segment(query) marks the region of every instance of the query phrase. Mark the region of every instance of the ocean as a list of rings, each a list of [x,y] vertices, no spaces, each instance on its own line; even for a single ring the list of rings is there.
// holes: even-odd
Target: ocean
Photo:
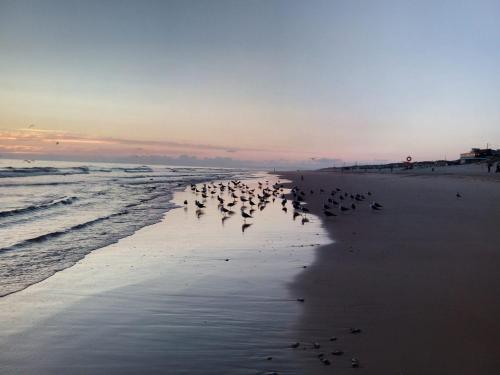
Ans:
[[[16,292],[47,278],[57,272],[73,265],[92,251],[116,242],[143,227],[160,221],[165,213],[175,206],[171,201],[174,192],[189,184],[218,179],[239,178],[248,174],[244,170],[145,165],[8,160],[2,159],[0,166],[0,297]]]

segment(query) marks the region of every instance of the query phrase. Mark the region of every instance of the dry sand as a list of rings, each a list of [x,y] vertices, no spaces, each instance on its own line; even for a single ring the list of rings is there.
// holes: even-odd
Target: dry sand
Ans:
[[[497,374],[500,370],[500,184],[499,179],[439,175],[435,173],[430,176],[319,172],[303,172],[304,182],[297,172],[282,174],[308,191],[314,188],[314,195],[307,194],[306,199],[312,211],[322,216],[322,207],[332,189],[338,187],[346,191],[363,193],[373,191],[372,199],[384,205],[383,211],[372,211],[367,202],[358,205],[357,210],[340,214],[336,209],[337,217],[325,219],[324,224],[335,243],[318,248],[316,261],[295,280],[292,290],[306,299],[304,313],[297,327],[297,341],[318,342],[322,347],[314,351],[309,343],[306,349],[296,349],[305,374],[321,373],[350,374],[356,371],[371,374]],[[332,363],[325,367],[316,357],[319,352],[325,353]],[[360,360],[360,369],[350,367],[352,356]],[[342,350],[346,353],[337,357],[329,354],[333,350]],[[348,333],[351,326],[363,331],[358,334]],[[319,195],[320,186],[328,192]],[[337,341],[329,341],[330,336],[337,336]],[[459,191],[463,198],[455,197]]]

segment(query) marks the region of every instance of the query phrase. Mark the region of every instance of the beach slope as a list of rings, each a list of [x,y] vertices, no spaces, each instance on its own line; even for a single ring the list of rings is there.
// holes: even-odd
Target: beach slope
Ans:
[[[305,298],[304,313],[297,328],[297,341],[320,344],[320,348],[297,351],[307,373],[330,373],[334,368],[337,374],[352,373],[351,358],[359,359],[359,371],[374,374],[494,374],[500,367],[500,297],[500,184],[498,180],[472,177],[353,174],[329,172],[292,172],[282,174],[305,192],[305,200],[310,210],[322,217],[334,243],[318,249],[316,261],[295,280],[291,290]],[[338,216],[326,218],[323,214],[323,206],[335,188],[348,192],[365,194],[367,200],[356,203],[356,209],[342,212],[334,205],[331,211]],[[332,363],[327,367],[317,358],[321,351]],[[379,212],[370,208],[370,201],[376,201],[384,206]],[[347,197],[340,202],[349,208],[352,200]],[[342,350],[344,355],[331,355],[332,350]],[[361,333],[351,334],[350,328],[360,329]]]

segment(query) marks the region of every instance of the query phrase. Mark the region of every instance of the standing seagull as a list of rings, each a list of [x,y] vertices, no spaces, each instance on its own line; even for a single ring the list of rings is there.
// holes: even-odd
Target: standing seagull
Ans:
[[[241,215],[244,219],[245,221],[248,218],[253,218],[252,216],[247,213],[243,210],[241,210]]]

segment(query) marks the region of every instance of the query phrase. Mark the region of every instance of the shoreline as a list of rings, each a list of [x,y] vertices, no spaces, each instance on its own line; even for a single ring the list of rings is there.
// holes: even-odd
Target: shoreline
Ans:
[[[295,330],[299,340],[320,343],[321,349],[297,352],[302,368],[309,373],[352,373],[351,358],[360,359],[360,369],[371,374],[462,374],[493,373],[499,367],[500,329],[495,317],[500,316],[500,274],[497,269],[500,264],[498,229],[500,225],[500,191],[497,179],[455,178],[436,174],[432,177],[377,174],[319,172],[279,172],[282,177],[292,180],[291,186],[300,186],[307,191],[314,189],[314,195],[308,194],[305,199],[311,212],[322,218],[323,225],[335,242],[317,249],[315,262],[296,278],[290,289],[306,298],[304,312]],[[322,211],[329,192],[336,187],[355,193],[373,192],[372,198],[384,206],[383,210],[373,212],[365,202],[357,204],[356,210],[343,213],[335,211],[337,217],[325,218]],[[331,362],[331,366],[323,366],[316,356],[323,351]],[[328,355],[332,350],[342,350],[345,354],[338,356]],[[362,333],[352,335],[349,328],[360,328]],[[463,198],[454,196],[459,191]],[[319,194],[321,186],[326,192]]]
[[[186,190],[192,184],[201,184],[210,182],[214,179],[204,177],[202,178],[196,178],[180,182],[171,182],[176,186],[172,186],[170,190],[165,194],[166,202],[160,212],[152,212],[151,216],[137,226],[126,231],[117,236],[107,239],[100,243],[90,246],[75,259],[68,263],[62,268],[58,268],[45,275],[34,282],[31,281],[23,285],[16,286],[14,290],[4,291],[0,290],[0,300],[10,295],[18,293],[51,277],[58,273],[72,267],[91,253],[117,243],[123,239],[132,236],[140,230],[146,227],[154,225],[165,220],[165,216],[173,209],[181,207],[180,201],[178,204],[173,203],[175,194]],[[27,241],[38,242],[43,242],[43,238],[47,236],[57,236],[64,233],[68,233],[74,228],[68,228],[52,233],[48,233],[35,238],[28,239]],[[93,221],[98,222],[102,219],[102,216],[90,221],[91,225]],[[239,176],[236,172],[227,178],[232,178]],[[109,216],[119,216],[121,212],[109,214]],[[74,225],[77,227],[87,224],[85,223],[81,223]],[[6,252],[15,251],[15,249],[7,249]],[[250,174],[245,178],[251,178]]]
[[[314,260],[313,250],[316,245],[328,242],[321,229],[319,219],[303,226],[282,211],[278,200],[256,215],[253,226],[242,232],[240,215],[222,223],[216,198],[208,198],[205,214],[196,219],[194,204],[169,211],[162,222],[144,228],[116,243],[91,253],[72,267],[59,272],[46,280],[0,300],[0,346],[5,348],[0,355],[0,367],[4,373],[65,373],[75,371],[98,373],[135,373],[143,371],[163,374],[166,368],[175,369],[175,373],[205,373],[206,365],[221,373],[263,373],[275,371],[292,374],[296,365],[290,347],[292,327],[303,307],[287,287],[295,275]],[[174,202],[182,204],[185,198],[192,203],[197,197],[188,190],[175,193]]]

